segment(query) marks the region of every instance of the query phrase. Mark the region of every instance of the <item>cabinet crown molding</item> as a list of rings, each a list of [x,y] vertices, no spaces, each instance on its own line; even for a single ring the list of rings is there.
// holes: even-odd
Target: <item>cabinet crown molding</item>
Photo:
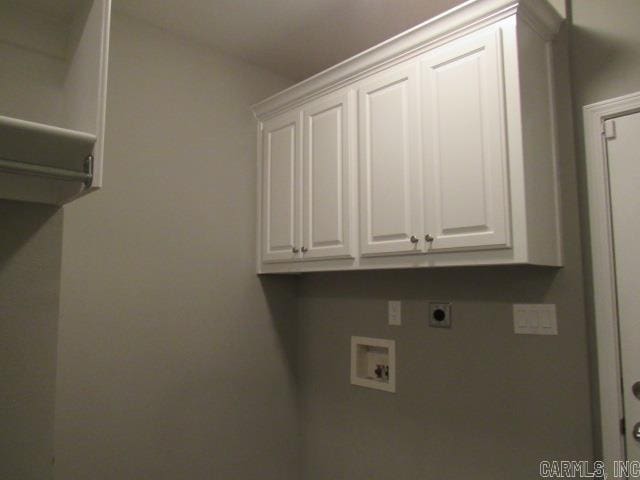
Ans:
[[[558,31],[563,20],[553,7],[543,0],[470,0],[352,57],[253,105],[251,109],[258,120],[264,120],[319,96],[323,95],[394,64],[420,54],[443,43],[481,28],[486,25],[514,15],[531,26],[534,31],[546,40],[550,40]]]

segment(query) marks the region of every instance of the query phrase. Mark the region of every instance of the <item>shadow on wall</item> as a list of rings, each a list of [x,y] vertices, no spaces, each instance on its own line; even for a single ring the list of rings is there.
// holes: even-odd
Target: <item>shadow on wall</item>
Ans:
[[[517,298],[521,302],[538,302],[545,297],[560,274],[561,269],[517,265],[513,266],[444,268],[426,269],[328,273],[316,274],[305,277],[302,287],[302,296],[312,298],[316,296],[325,297],[377,298],[427,299],[450,298],[454,291],[457,301],[483,301],[510,302]]]
[[[271,319],[289,368],[296,386],[299,384],[299,373],[297,367],[298,363],[297,358],[298,320],[297,297],[298,275],[262,275],[258,277],[269,311]]]
[[[576,47],[573,51],[575,62],[580,71],[575,71],[574,74],[580,74],[581,91],[594,91],[598,92],[601,85],[607,85],[611,82],[619,83],[619,80],[612,79],[612,72],[624,72],[628,65],[633,65],[637,60],[638,43],[628,41],[616,35],[607,33],[572,24],[572,45]]]
[[[0,393],[0,478],[41,479],[52,479],[53,428],[59,307],[62,230],[62,212],[59,208],[40,204],[0,201],[0,223],[2,231],[0,235],[0,364],[2,368],[2,387]]]
[[[0,221],[3,233],[0,237],[0,272],[6,263],[17,254],[16,253],[34,237],[50,219],[61,209],[57,206],[0,200]]]

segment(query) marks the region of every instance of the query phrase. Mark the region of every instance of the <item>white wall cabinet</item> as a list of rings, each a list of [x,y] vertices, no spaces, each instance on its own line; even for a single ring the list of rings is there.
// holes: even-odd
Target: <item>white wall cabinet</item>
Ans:
[[[355,102],[347,92],[337,92],[273,118],[261,125],[262,155],[261,250],[262,259],[265,263],[276,262],[298,262],[318,259],[353,258],[351,214],[353,207],[351,186],[353,179],[351,132],[353,128],[351,118]]]
[[[0,2],[0,129],[0,198],[61,205],[102,186],[102,175],[109,35],[111,0],[80,0],[72,2],[22,0],[18,2]]]
[[[298,259],[301,240],[301,166],[301,112],[293,111],[274,118],[263,124],[263,147],[262,154],[264,169],[262,173],[263,182],[262,195],[263,214],[262,219],[262,259],[266,262],[288,261]]]
[[[561,266],[561,253],[551,41],[562,20],[545,1],[477,0],[454,10],[294,86],[254,106],[259,123],[259,141],[262,146],[258,166],[261,183],[258,272],[265,273],[492,264],[528,264]],[[278,152],[274,152],[274,134],[283,136]],[[273,169],[275,157],[282,158],[282,171]]]
[[[351,223],[353,166],[352,153],[354,147],[352,135],[353,127],[351,119],[355,109],[353,96],[344,90],[335,94],[326,96],[303,107],[303,136],[304,140],[303,161],[303,201],[303,229],[301,253],[303,259],[318,259],[352,257],[352,227]]]
[[[510,245],[508,209],[507,158],[507,133],[506,129],[501,30],[490,28],[488,32],[479,32],[436,49],[420,59],[422,96],[422,129],[425,195],[425,231],[433,240],[427,242],[431,251],[455,249],[498,248]]]
[[[367,80],[358,88],[359,108],[360,232],[360,251],[362,255],[398,254],[419,252],[416,235],[423,231],[423,201],[421,176],[419,91],[418,67],[416,62],[408,62],[389,71],[384,71]]]

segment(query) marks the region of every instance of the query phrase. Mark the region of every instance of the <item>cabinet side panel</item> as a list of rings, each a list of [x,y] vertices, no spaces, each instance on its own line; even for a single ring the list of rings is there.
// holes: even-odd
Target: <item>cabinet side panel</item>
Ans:
[[[72,58],[65,86],[67,114],[67,123],[70,128],[96,135],[97,140],[94,150],[94,176],[92,188],[102,187],[102,161],[104,141],[107,85],[108,54],[111,0],[95,0],[86,4],[85,8],[75,18],[70,46]]]
[[[556,127],[552,75],[552,54],[551,45],[535,33],[524,21],[518,25],[518,46],[521,58],[526,58],[527,62],[521,62],[520,69],[524,161],[525,175],[525,191],[527,202],[527,228],[530,262],[535,264],[550,265],[562,265],[559,229],[559,202],[557,170]]]

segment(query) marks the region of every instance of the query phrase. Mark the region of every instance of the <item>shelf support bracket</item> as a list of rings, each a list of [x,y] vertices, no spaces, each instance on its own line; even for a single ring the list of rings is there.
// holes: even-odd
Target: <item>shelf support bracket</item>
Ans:
[[[93,179],[93,156],[90,155],[85,159],[83,172],[46,166],[6,159],[0,157],[0,171],[12,174],[38,176],[57,180],[75,182],[82,182],[86,188],[91,186]]]
[[[84,172],[86,176],[84,182],[85,190],[91,187],[93,180],[94,157],[90,153],[85,159],[83,167],[84,167]]]

